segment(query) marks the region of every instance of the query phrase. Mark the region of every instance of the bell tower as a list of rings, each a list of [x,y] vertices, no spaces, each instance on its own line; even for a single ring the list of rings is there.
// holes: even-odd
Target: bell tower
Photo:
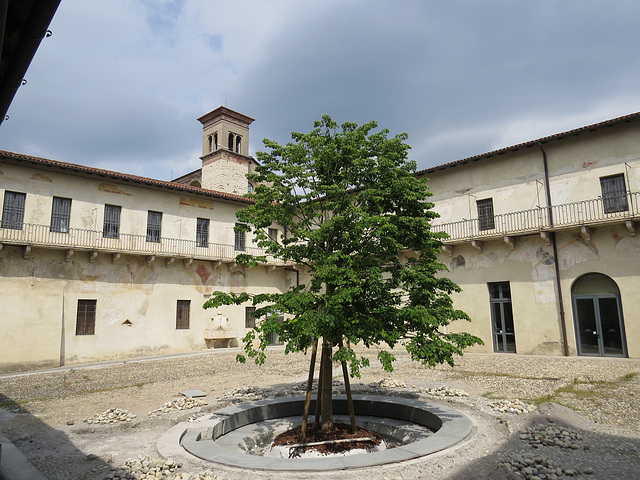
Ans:
[[[243,195],[249,191],[249,185],[245,175],[251,171],[256,161],[248,155],[249,135],[249,126],[255,119],[221,106],[197,119],[203,124],[203,136],[201,182],[202,188],[233,194]]]

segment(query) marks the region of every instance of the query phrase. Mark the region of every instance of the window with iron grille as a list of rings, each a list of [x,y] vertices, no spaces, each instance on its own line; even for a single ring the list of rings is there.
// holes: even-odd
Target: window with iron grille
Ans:
[[[495,228],[494,211],[492,198],[487,198],[489,199],[477,200],[478,220],[478,226],[479,230],[490,230]]]
[[[121,207],[113,205],[106,204],[104,208],[103,236],[107,238],[119,238],[119,232],[121,211]]]
[[[26,193],[5,191],[1,223],[1,227],[5,228],[21,230],[23,225],[25,205]]]
[[[196,245],[199,247],[204,247],[204,248],[208,247],[209,239],[209,227],[210,223],[209,219],[197,218],[196,237]]]
[[[627,211],[628,209],[628,204],[626,191],[624,174],[617,174],[600,178],[603,202],[604,214]]]
[[[160,243],[161,233],[162,212],[152,211],[148,211],[147,234],[147,242]]]
[[[67,198],[53,197],[50,227],[50,231],[53,232],[68,233],[70,220],[71,199]]]
[[[244,231],[238,231],[236,228],[241,227],[245,226],[241,224],[236,224],[235,227],[236,227],[235,232],[235,250],[241,251],[245,251],[246,249],[246,232]]]
[[[176,329],[190,329],[190,300],[177,300],[176,319]]]
[[[79,299],[77,305],[76,330],[76,335],[95,335],[95,326],[96,308],[97,300]]]
[[[254,328],[255,326],[255,322],[254,313],[256,309],[256,307],[245,307],[245,328]]]

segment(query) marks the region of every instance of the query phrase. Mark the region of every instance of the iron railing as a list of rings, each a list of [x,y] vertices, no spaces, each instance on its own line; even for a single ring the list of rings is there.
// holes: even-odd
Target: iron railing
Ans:
[[[255,247],[248,246],[241,250],[236,250],[235,246],[230,244],[210,243],[205,246],[199,246],[196,240],[187,240],[174,238],[160,237],[158,242],[147,240],[147,235],[140,235],[121,233],[115,238],[106,236],[100,231],[72,228],[61,231],[52,231],[49,225],[23,223],[19,225],[11,225],[15,228],[0,228],[0,243],[56,248],[95,251],[109,253],[122,253],[138,255],[153,255],[169,257],[202,259],[215,261],[219,260],[233,262],[239,253],[245,253],[257,256],[265,256],[269,265],[283,265],[287,263],[270,255],[266,255],[265,250]]]
[[[501,214],[493,215],[493,228],[479,228],[487,225],[486,218],[482,223],[477,218],[439,224],[435,221],[431,230],[445,232],[449,237],[445,242],[452,242],[512,235],[522,235],[545,231],[549,231],[580,226],[591,226],[599,224],[626,221],[640,218],[640,193],[636,192],[626,194],[617,198],[599,198],[575,202]]]

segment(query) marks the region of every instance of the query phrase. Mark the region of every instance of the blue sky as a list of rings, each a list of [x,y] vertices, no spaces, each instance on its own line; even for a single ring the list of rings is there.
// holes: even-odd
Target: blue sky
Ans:
[[[223,104],[257,120],[251,125],[250,154],[261,149],[264,137],[286,144],[292,131],[309,131],[324,112],[336,120],[362,123],[373,119],[393,133],[408,132],[411,157],[421,169],[634,112],[640,111],[640,57],[636,51],[640,41],[640,2],[633,0],[602,1],[584,0],[383,1],[379,0],[238,0],[225,2],[216,0],[63,0],[50,27],[54,35],[43,40],[26,76],[28,83],[20,88],[0,130],[0,149],[168,180],[200,167],[201,125],[195,119]]]

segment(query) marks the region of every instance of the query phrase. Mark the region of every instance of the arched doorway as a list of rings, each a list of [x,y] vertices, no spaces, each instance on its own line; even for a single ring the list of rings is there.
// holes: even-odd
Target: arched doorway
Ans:
[[[575,281],[572,287],[572,298],[578,355],[610,356],[627,357],[627,351],[620,295],[617,285],[610,277],[597,273],[590,273],[582,276]]]

